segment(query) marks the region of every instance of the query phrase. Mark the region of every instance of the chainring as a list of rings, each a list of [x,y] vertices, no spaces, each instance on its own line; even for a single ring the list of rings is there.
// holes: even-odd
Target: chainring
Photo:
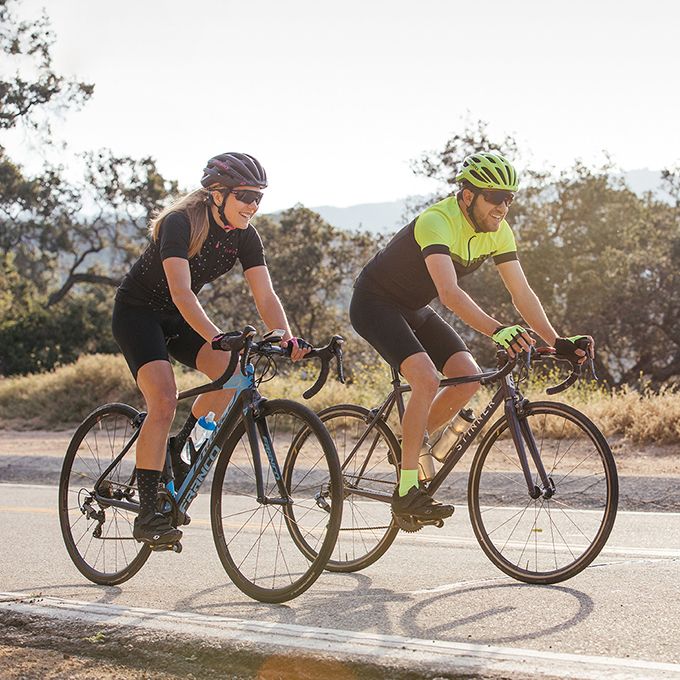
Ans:
[[[402,530],[409,533],[413,533],[421,530],[424,525],[410,516],[401,516],[393,515],[393,518],[396,525]]]

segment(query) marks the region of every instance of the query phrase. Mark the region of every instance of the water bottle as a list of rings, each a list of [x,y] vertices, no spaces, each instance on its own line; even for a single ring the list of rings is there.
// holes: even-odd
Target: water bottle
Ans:
[[[432,455],[440,462],[444,462],[449,452],[463,433],[468,429],[470,425],[475,419],[471,409],[461,409],[454,417],[442,432],[439,438],[433,445],[431,449]]]
[[[421,447],[418,463],[418,477],[419,481],[424,482],[430,481],[434,476],[436,470],[434,460],[431,453],[430,447],[428,443],[429,439],[428,433],[426,431],[424,441]]]
[[[217,427],[215,420],[215,413],[211,411],[207,415],[199,417],[180,455],[182,461],[190,465],[193,463],[192,456],[192,447],[194,452],[199,450],[212,433]]]
[[[427,445],[423,445],[419,456],[418,467],[418,477],[419,481],[424,482],[430,481],[435,476],[435,468],[434,459]]]

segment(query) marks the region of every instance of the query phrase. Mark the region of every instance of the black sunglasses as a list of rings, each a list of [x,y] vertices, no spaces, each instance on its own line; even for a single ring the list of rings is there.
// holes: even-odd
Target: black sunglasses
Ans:
[[[488,190],[481,190],[482,197],[488,202],[494,205],[499,205],[503,203],[506,203],[508,207],[512,204],[515,196],[513,192],[502,190]]]
[[[252,190],[244,190],[234,189],[230,191],[235,197],[239,201],[245,204],[249,204],[255,202],[259,206],[260,203],[263,197],[263,193],[258,191]]]

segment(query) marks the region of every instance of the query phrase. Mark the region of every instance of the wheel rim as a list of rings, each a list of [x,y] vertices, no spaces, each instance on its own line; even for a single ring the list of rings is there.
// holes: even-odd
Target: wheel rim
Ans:
[[[113,579],[129,570],[142,553],[145,558],[147,550],[132,537],[132,527],[136,513],[109,505],[94,497],[94,484],[123,448],[135,431],[132,422],[137,412],[130,408],[128,412],[110,410],[103,412],[81,427],[72,441],[65,464],[71,463],[63,472],[60,490],[60,518],[67,547],[77,567],[89,578],[98,581]],[[134,444],[121,462],[111,471],[100,487],[101,494],[112,498],[137,502],[136,487],[131,485],[135,456]]]
[[[374,428],[365,439],[353,455],[352,454],[367,427],[366,414],[348,411],[326,414],[321,416],[335,444],[343,472],[344,504],[342,524],[329,565],[359,565],[370,560],[372,555],[381,550],[384,541],[393,539],[398,530],[394,525],[389,503],[370,499],[352,492],[357,487],[364,491],[391,495],[398,480],[395,444],[390,442],[381,430]]]
[[[531,498],[505,420],[490,434],[481,463],[475,470],[472,481],[479,508],[478,516],[473,508],[473,526],[482,546],[495,563],[507,573],[522,579],[541,579],[554,582],[571,576],[587,566],[599,552],[611,529],[616,507],[615,473],[606,454],[606,444],[571,412],[541,407],[533,408],[527,417],[546,471],[556,486],[553,498]],[[531,460],[534,483],[540,487],[541,483]]]
[[[267,601],[282,601],[296,595],[317,577],[324,565],[312,565],[318,554],[329,553],[337,527],[331,527],[331,507],[335,501],[341,506],[340,493],[332,489],[329,464],[323,444],[300,415],[292,412],[274,411],[267,414],[267,422],[286,489],[293,501],[293,505],[263,504],[257,501],[255,473],[248,439],[242,426],[235,434],[236,444],[231,453],[219,490],[216,508],[219,517],[217,534],[218,550],[233,581],[249,595]],[[265,495],[272,500],[281,498],[276,480],[269,465],[260,439]]]

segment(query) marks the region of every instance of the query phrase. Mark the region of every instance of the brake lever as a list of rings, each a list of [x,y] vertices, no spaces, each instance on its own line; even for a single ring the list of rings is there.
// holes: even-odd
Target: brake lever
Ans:
[[[522,353],[523,355],[523,362],[528,372],[530,369],[534,350],[533,346],[530,346],[528,351]]]
[[[345,377],[343,360],[342,345],[344,342],[344,338],[340,335],[332,337],[332,349],[336,359],[337,378],[341,384],[345,384]]]

